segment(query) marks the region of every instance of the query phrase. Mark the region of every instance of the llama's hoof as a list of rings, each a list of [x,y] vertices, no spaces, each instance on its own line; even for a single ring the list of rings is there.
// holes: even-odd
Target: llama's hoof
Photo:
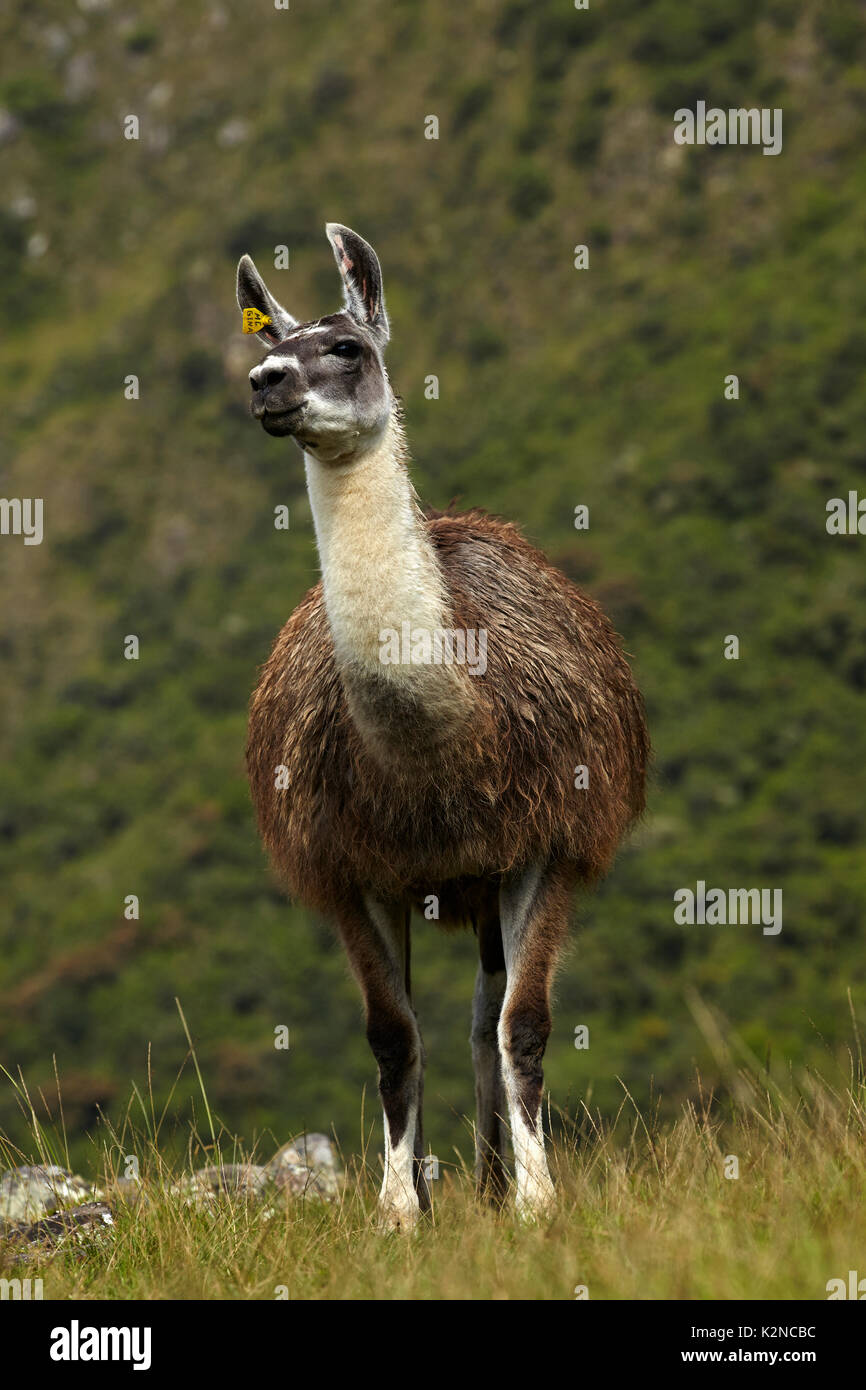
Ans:
[[[380,1199],[378,1211],[378,1229],[383,1232],[396,1231],[408,1232],[414,1229],[418,1221],[420,1209],[417,1199],[413,1202],[405,1200],[392,1200]]]
[[[518,1191],[516,1199],[516,1214],[520,1221],[528,1224],[549,1219],[554,1213],[556,1198],[556,1194],[552,1183],[549,1179],[546,1183],[534,1185],[530,1190],[522,1192]]]

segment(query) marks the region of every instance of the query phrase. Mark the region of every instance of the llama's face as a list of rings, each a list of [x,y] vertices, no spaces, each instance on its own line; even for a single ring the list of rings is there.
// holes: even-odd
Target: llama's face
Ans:
[[[323,462],[348,461],[376,440],[390,416],[393,399],[381,355],[388,337],[379,263],[371,247],[347,228],[331,223],[327,229],[343,280],[346,309],[313,322],[299,323],[272,297],[248,256],[242,258],[238,268],[238,301],[242,309],[253,307],[270,318],[256,335],[269,347],[265,357],[250,373],[251,413],[271,436],[292,436],[304,450]]]
[[[250,373],[251,413],[270,435],[292,435],[303,448],[322,460],[350,455],[374,440],[384,427],[391,409],[391,393],[379,352],[370,334],[346,311],[298,327],[270,351]]]

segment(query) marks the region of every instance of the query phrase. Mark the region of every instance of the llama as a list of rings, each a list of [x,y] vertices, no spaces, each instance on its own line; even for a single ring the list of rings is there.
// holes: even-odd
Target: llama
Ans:
[[[413,1005],[410,975],[410,913],[434,903],[440,926],[473,926],[480,950],[470,1038],[476,1079],[476,1175],[480,1195],[498,1203],[507,1195],[506,1140],[511,1132],[518,1213],[529,1218],[549,1212],[554,1196],[542,1130],[543,1055],[551,1027],[550,992],[575,886],[593,884],[607,871],[621,838],[643,810],[648,744],[642,701],[612,626],[597,604],[578,590],[508,523],[481,510],[421,512],[410,478],[400,409],[382,360],[389,333],[379,261],[371,246],[344,225],[326,225],[342,280],[345,308],[313,322],[298,322],[272,297],[248,255],[238,263],[237,295],[268,351],[250,374],[252,415],[270,436],[293,438],[302,450],[322,575],[278,635],[251,701],[247,763],[260,832],[277,872],[292,895],[334,921],[362,993],[384,1116],[384,1176],[378,1202],[383,1225],[409,1229],[430,1203],[423,1167],[422,1104],[424,1049]],[[485,663],[460,662],[443,634],[485,635]]]

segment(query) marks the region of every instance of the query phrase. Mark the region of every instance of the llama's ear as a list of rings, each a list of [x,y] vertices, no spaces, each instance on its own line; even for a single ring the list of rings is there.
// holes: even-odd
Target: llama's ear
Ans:
[[[381,346],[388,342],[389,326],[385,308],[380,265],[374,249],[362,238],[347,227],[336,223],[327,223],[326,230],[343,282],[346,306],[350,313],[370,330]]]
[[[256,331],[256,336],[265,344],[271,346],[283,341],[299,322],[289,314],[268,291],[251,258],[244,254],[239,261],[237,273],[237,299],[241,310],[254,309],[271,320]]]

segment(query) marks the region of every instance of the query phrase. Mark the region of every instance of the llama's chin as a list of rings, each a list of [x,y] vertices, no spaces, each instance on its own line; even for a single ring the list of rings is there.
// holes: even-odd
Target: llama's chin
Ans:
[[[262,416],[261,421],[262,427],[268,434],[277,437],[282,437],[295,434],[300,422],[300,411],[290,411],[279,414],[266,414]]]

